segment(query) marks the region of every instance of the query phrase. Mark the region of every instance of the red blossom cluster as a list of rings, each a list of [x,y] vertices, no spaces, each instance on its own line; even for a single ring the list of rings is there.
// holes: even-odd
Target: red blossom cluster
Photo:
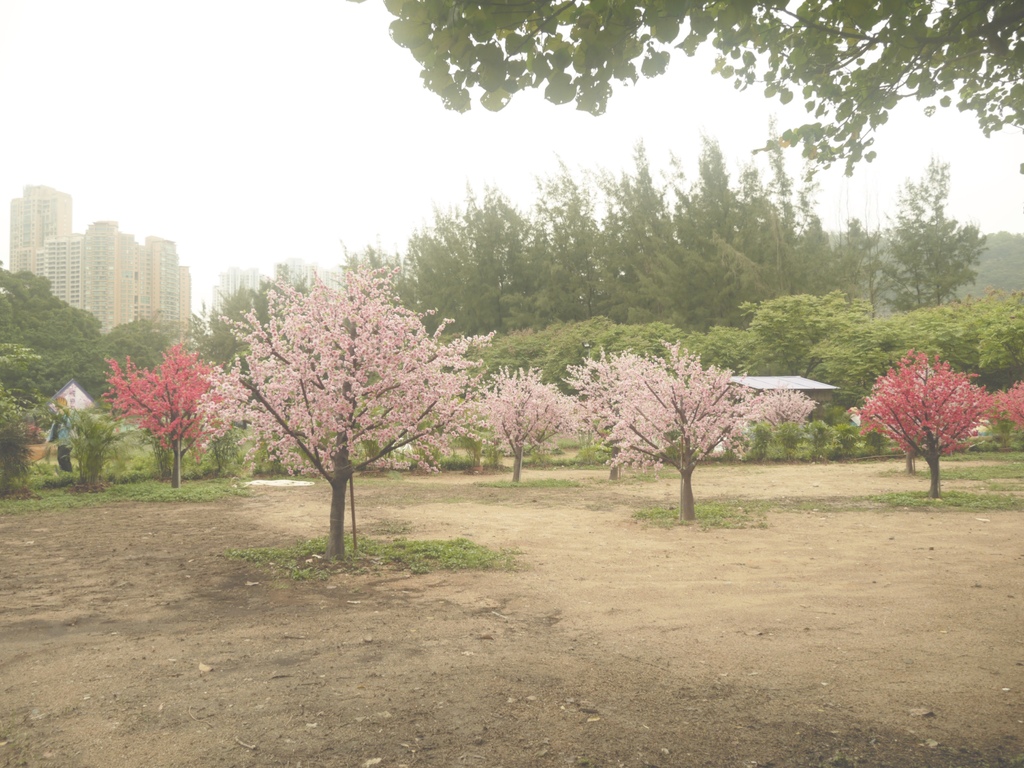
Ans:
[[[127,357],[123,370],[116,360],[108,360],[111,370],[107,379],[112,389],[105,395],[115,413],[128,418],[155,437],[163,447],[173,449],[175,462],[171,484],[177,488],[180,484],[180,465],[182,454],[197,444],[207,427],[207,419],[200,411],[200,405],[211,386],[213,369],[202,362],[197,353],[189,353],[179,344],[164,353],[162,363],[151,370],[139,368]],[[215,410],[207,413],[215,415]]]

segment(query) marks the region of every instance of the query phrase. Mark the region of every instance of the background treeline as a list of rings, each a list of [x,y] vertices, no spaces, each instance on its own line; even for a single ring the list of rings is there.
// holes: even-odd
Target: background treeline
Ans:
[[[853,218],[841,233],[826,233],[814,211],[814,183],[788,177],[780,149],[766,155],[765,172],[752,163],[731,176],[718,143],[707,138],[700,151],[697,178],[687,180],[674,162],[667,173],[654,173],[641,144],[632,170],[617,175],[600,171],[574,173],[563,166],[554,176],[539,180],[535,205],[522,211],[497,189],[468,194],[463,206],[435,210],[434,219],[413,234],[404,253],[386,253],[376,247],[345,255],[347,266],[393,266],[401,270],[396,284],[406,306],[421,311],[437,310],[426,322],[434,328],[441,318],[454,318],[453,331],[464,334],[498,333],[484,360],[490,368],[539,366],[549,382],[560,382],[566,367],[602,350],[659,353],[661,340],[680,341],[709,363],[752,374],[799,374],[840,386],[840,403],[855,405],[875,381],[911,347],[942,356],[995,390],[1024,378],[1024,315],[1020,290],[1024,288],[1024,235],[1003,233],[983,237],[974,226],[949,219],[944,210],[949,191],[948,166],[933,160],[918,182],[906,182],[885,228],[870,229]],[[140,320],[101,335],[95,318],[54,298],[44,278],[0,270],[0,340],[34,351],[39,359],[8,366],[0,353],[0,382],[25,404],[47,398],[73,377],[97,398],[106,389],[107,358],[131,358],[142,368],[156,365],[174,337],[155,323]],[[205,313],[194,318],[191,345],[210,363],[225,363],[241,350],[224,319]],[[266,315],[266,285],[260,292],[242,292],[228,299],[222,314],[235,318],[253,308]]]
[[[667,173],[654,173],[641,144],[636,148],[634,169],[618,175],[598,171],[575,174],[563,166],[556,175],[539,181],[535,205],[529,210],[518,209],[496,188],[469,194],[463,206],[434,212],[434,220],[413,234],[404,253],[385,254],[373,248],[348,257],[349,263],[394,265],[402,267],[401,293],[408,306],[456,319],[457,331],[468,334],[512,331],[604,317],[615,323],[665,322],[687,331],[705,331],[717,326],[742,327],[749,319],[743,305],[795,294],[824,295],[837,290],[850,300],[866,299],[874,315],[942,304],[963,295],[975,285],[986,240],[973,224],[961,224],[945,215],[950,183],[948,165],[933,160],[920,181],[907,181],[885,228],[871,229],[858,219],[850,219],[841,233],[827,233],[815,212],[815,187],[810,179],[796,180],[787,175],[781,148],[769,153],[765,173],[751,162],[732,179],[718,143],[705,139],[699,158],[697,179],[686,179],[675,161]],[[995,258],[980,287],[1024,288],[1024,237],[1003,234],[994,238]]]

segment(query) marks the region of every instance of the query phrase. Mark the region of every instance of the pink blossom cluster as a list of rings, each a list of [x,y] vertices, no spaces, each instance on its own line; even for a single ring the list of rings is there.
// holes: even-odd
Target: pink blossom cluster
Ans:
[[[432,334],[428,333],[419,314],[402,307],[395,296],[388,271],[349,271],[343,290],[335,291],[318,280],[307,295],[284,283],[268,294],[270,320],[264,327],[253,312],[235,326],[235,334],[249,349],[217,383],[218,409],[225,420],[246,422],[259,442],[292,472],[319,474],[333,483],[336,469],[347,475],[369,466],[407,466],[412,456],[401,449],[420,449],[416,457],[429,465],[431,450],[444,448],[442,436],[461,429],[469,421],[468,407],[473,389],[466,353],[472,345],[486,343],[488,337],[442,339],[445,322]]]
[[[767,422],[776,427],[783,423],[791,422],[798,424],[805,422],[815,408],[815,401],[804,393],[797,390],[787,389],[776,389],[763,392],[757,399],[757,420]]]
[[[578,432],[579,424],[575,400],[562,394],[556,387],[542,382],[540,372],[536,369],[510,371],[502,367],[481,398],[481,411],[487,424],[491,427],[496,444],[510,449],[515,458],[513,481],[518,481],[523,451],[526,446],[539,447],[547,445],[556,435]]]
[[[589,361],[570,370],[568,381],[581,395],[588,416],[616,450],[616,463],[643,468],[655,468],[667,463],[683,472],[691,471],[697,463],[715,451],[736,446],[744,429],[757,414],[755,393],[750,389],[731,383],[731,371],[701,365],[700,359],[675,345],[667,345],[667,360],[644,357],[629,353]]]

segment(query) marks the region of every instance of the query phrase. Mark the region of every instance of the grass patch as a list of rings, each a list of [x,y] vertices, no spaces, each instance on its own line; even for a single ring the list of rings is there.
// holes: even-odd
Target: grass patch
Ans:
[[[420,574],[438,570],[514,570],[517,564],[515,557],[520,552],[510,549],[492,550],[462,538],[447,540],[398,540],[390,543],[360,536],[358,553],[353,554],[351,537],[346,537],[346,559],[338,563],[328,563],[321,558],[326,550],[326,537],[320,537],[287,547],[267,548],[233,549],[226,551],[227,558],[247,561],[276,573],[296,580],[325,579],[337,569],[356,570],[385,566]]]
[[[902,492],[883,494],[869,497],[870,500],[893,506],[904,507],[959,508],[981,510],[1024,510],[1024,499],[1004,494],[983,494],[958,491],[945,491],[940,499],[929,499],[925,491],[919,492]]]
[[[734,502],[707,501],[695,504],[696,521],[679,522],[679,508],[656,507],[646,508],[634,513],[632,518],[651,525],[670,527],[677,525],[697,525],[702,531],[715,528],[734,529],[767,527],[766,515],[769,505],[763,502],[752,501]]]
[[[974,465],[964,465],[960,464],[950,468],[941,468],[940,473],[941,480],[955,480],[986,481],[1006,479],[1024,481],[1024,462],[1002,462],[997,464]]]
[[[477,487],[496,488],[574,488],[581,487],[582,483],[576,480],[553,478],[527,480],[516,483],[509,481],[496,481],[478,482],[472,484]]]
[[[233,480],[221,479],[217,480],[187,482],[180,489],[172,489],[168,484],[155,481],[109,486],[95,492],[74,492],[72,488],[54,489],[42,489],[36,492],[37,498],[9,500],[0,500],[0,515],[69,510],[105,506],[119,502],[154,503],[208,503],[232,496],[250,496],[250,491]]]
[[[983,461],[988,462],[995,462],[1024,463],[1024,453],[1017,451],[1002,452],[1000,451],[988,451],[984,452],[972,451],[961,451],[950,455],[942,456],[941,461],[944,466],[948,462],[954,463]]]
[[[413,531],[413,525],[408,520],[383,520],[372,523],[363,528],[370,534],[395,538],[407,535]]]

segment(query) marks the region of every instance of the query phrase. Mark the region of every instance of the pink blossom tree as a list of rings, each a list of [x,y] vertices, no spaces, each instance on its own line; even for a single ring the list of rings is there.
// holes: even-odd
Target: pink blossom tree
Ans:
[[[622,398],[629,398],[629,392],[622,386],[621,372],[631,369],[630,363],[640,361],[638,356],[630,352],[624,352],[610,360],[603,351],[598,359],[585,359],[582,365],[568,367],[565,383],[578,394],[579,402],[579,411],[582,422],[589,425],[603,442],[610,448],[612,456],[609,480],[619,480],[620,465],[616,460],[620,452],[619,446],[612,438],[612,430],[622,416]]]
[[[758,398],[758,419],[769,423],[774,427],[787,422],[800,424],[807,420],[815,407],[815,401],[802,392],[790,389],[776,389],[763,392]]]
[[[484,393],[481,402],[481,411],[485,421],[493,429],[495,443],[510,449],[514,458],[512,483],[520,482],[524,449],[528,446],[539,447],[546,445],[557,434],[575,431],[578,423],[573,399],[563,395],[555,386],[542,383],[539,371],[532,368],[524,372],[521,368],[511,374],[507,368],[502,368]]]
[[[953,371],[949,363],[911,350],[896,366],[878,378],[861,412],[862,432],[877,431],[896,441],[909,454],[923,456],[930,470],[929,498],[941,498],[939,458],[964,447],[992,405],[992,399],[983,388],[972,384],[970,375]]]
[[[308,295],[282,283],[268,294],[270,320],[263,326],[253,312],[234,327],[236,337],[249,351],[232,365],[214,390],[223,401],[219,407],[225,419],[247,422],[258,442],[291,471],[322,476],[331,486],[330,529],[325,557],[331,559],[345,555],[344,522],[346,491],[353,489],[354,473],[372,466],[407,467],[414,458],[430,466],[432,449],[442,450],[448,437],[467,421],[467,395],[472,384],[466,352],[473,343],[486,343],[486,338],[442,340],[443,322],[433,334],[427,332],[421,315],[399,306],[388,271],[349,271],[343,288],[337,292],[317,280]]]
[[[115,414],[129,419],[154,436],[164,448],[169,448],[173,451],[172,488],[179,488],[181,483],[181,458],[201,437],[206,419],[200,408],[201,402],[211,387],[212,369],[200,360],[198,353],[189,353],[180,344],[164,353],[162,363],[151,370],[137,368],[129,357],[122,369],[116,360],[108,360],[111,370],[107,378],[112,389],[104,396],[110,403]],[[206,415],[214,415],[216,410],[209,410]]]
[[[754,414],[756,395],[751,389],[731,383],[731,372],[713,367],[703,368],[698,356],[689,354],[678,345],[666,345],[669,354],[665,360],[625,354],[609,358],[606,376],[615,384],[603,389],[596,385],[590,392],[591,408],[619,414],[612,419],[609,440],[620,449],[615,461],[624,465],[656,469],[667,464],[680,471],[680,520],[696,520],[692,475],[697,465],[718,449],[728,449],[736,443]],[[599,374],[604,370],[591,366],[593,372]]]

